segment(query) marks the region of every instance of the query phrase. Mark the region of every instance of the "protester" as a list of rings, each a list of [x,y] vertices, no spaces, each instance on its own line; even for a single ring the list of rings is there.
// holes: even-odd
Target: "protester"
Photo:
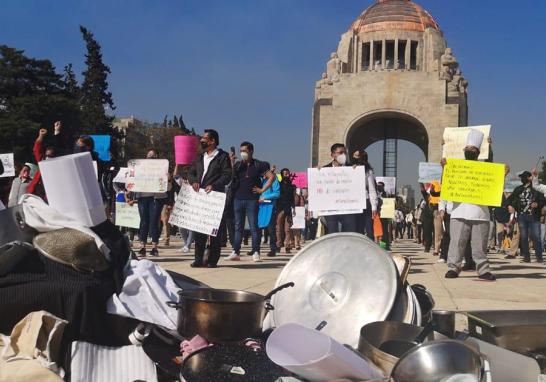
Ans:
[[[423,234],[422,243],[424,246],[424,252],[429,253],[433,245],[434,225],[434,212],[433,208],[430,203],[431,195],[425,188],[426,187],[421,183],[421,191],[424,201],[421,206],[421,213],[420,217],[422,224],[422,236]]]
[[[405,218],[406,227],[407,233],[407,238],[410,240],[412,240],[414,236],[414,219],[413,212],[410,210],[407,214]]]
[[[453,208],[453,202],[448,201],[440,200],[439,207],[439,211],[444,227],[444,232],[440,246],[440,252],[438,262],[441,263],[446,263],[448,258],[450,242],[451,239],[450,234],[450,223],[451,215]]]
[[[428,191],[430,195],[429,204],[433,212],[433,221],[434,237],[433,246],[434,244],[433,256],[438,256],[440,249],[443,231],[442,218],[440,215],[438,207],[439,207],[440,198],[441,194],[441,184],[437,181],[432,181],[430,187]]]
[[[396,209],[395,210],[395,217],[396,231],[395,236],[396,234],[396,239],[403,239],[403,238],[405,219],[403,212],[398,208]]]
[[[520,247],[523,258],[522,262],[530,263],[529,239],[531,239],[534,246],[536,259],[538,263],[543,263],[541,235],[540,232],[540,221],[543,207],[546,205],[546,201],[543,194],[533,187],[533,174],[528,171],[524,171],[518,174],[521,180],[522,184],[515,189],[506,202],[510,213],[517,212],[520,236]]]
[[[248,219],[249,227],[252,238],[252,253],[253,261],[257,262],[261,262],[260,251],[260,236],[258,230],[258,216],[259,198],[266,190],[270,188],[274,180],[274,176],[271,172],[269,163],[260,161],[253,157],[254,151],[254,147],[252,143],[248,142],[243,142],[240,146],[241,161],[235,163],[233,169],[232,190],[234,199],[233,203],[235,223],[235,235],[233,252],[228,256],[227,260],[234,261],[240,260],[240,252],[243,239],[243,234],[245,219]],[[267,179],[265,186],[262,186],[264,177]]]
[[[47,160],[56,156],[61,151],[62,145],[61,133],[62,125],[60,121],[54,123],[54,132],[52,145],[44,146],[46,137],[48,133],[46,129],[40,129],[38,137],[35,142],[33,148],[33,153],[36,163],[38,163],[43,160]],[[40,171],[38,170],[32,180],[27,189],[28,193],[38,196],[45,200],[47,200],[42,180]]]
[[[298,252],[301,248],[302,243],[305,239],[304,235],[302,239],[302,229],[300,228],[294,228],[296,229],[292,229],[293,243],[293,248],[295,248]],[[302,194],[302,190],[300,188],[296,188],[294,196],[294,206],[297,207],[305,207],[305,200]]]
[[[421,218],[422,212],[422,206],[425,200],[421,200],[415,209],[414,216],[415,223],[414,224],[414,237],[415,237],[414,241],[419,244],[422,244],[422,222]]]
[[[169,222],[170,217],[175,201],[178,190],[177,186],[173,179],[173,175],[169,174],[168,184],[169,184],[166,201],[161,214],[162,229],[165,231],[164,242],[164,246],[169,247],[170,246],[171,226]]]
[[[266,233],[270,246],[270,250],[267,254],[268,257],[275,257],[279,249],[277,245],[277,232],[276,234],[278,209],[277,203],[281,194],[281,186],[276,176],[275,176],[271,187],[261,194],[259,201],[259,227],[264,229],[264,237]],[[275,175],[275,166],[273,166],[271,170],[272,174]],[[263,181],[263,188],[268,180],[266,177]],[[263,243],[267,243],[266,239]]]
[[[281,171],[282,180],[280,186],[280,196],[277,205],[278,212],[277,215],[277,246],[279,249],[284,246],[286,254],[290,254],[294,241],[291,228],[293,224],[293,217],[295,213],[295,187],[292,183],[290,170],[284,167]]]
[[[201,188],[207,193],[214,191],[225,193],[226,187],[230,182],[232,175],[232,169],[229,154],[218,147],[220,142],[218,131],[211,129],[206,129],[203,135],[200,139],[200,144],[203,154],[197,157],[191,167],[188,176],[188,181],[192,186],[193,190],[198,193]],[[216,268],[220,258],[221,248],[221,233],[226,220],[222,217],[217,236],[209,236],[205,234],[196,232],[194,233],[195,247],[195,259],[190,267],[203,267]],[[208,238],[209,242],[209,254],[208,261],[205,262],[204,256]]]
[[[380,217],[380,228],[376,229],[374,228],[374,236],[377,242],[379,237],[379,244],[381,244],[381,240],[385,244],[385,248],[388,252],[391,248],[391,233],[390,231],[391,219]],[[378,205],[378,209],[380,213],[383,202],[383,198],[388,198],[387,192],[385,190],[385,184],[382,182],[377,182],[377,193],[379,198]]]
[[[183,184],[188,184],[188,174],[191,166],[179,166],[178,163],[175,167],[173,174],[173,188],[175,201],[178,195],[177,194],[180,190]],[[183,253],[189,253],[192,245],[194,241],[194,235],[193,231],[180,227],[178,231],[184,243],[180,251]]]
[[[372,166],[369,164],[367,151],[363,150],[356,150],[353,154],[353,166],[364,166],[366,177],[366,207],[361,214],[357,214],[355,217],[356,221],[356,229],[358,233],[368,236],[371,240],[374,240],[373,225],[373,220],[378,210],[378,197],[376,187],[376,181]]]
[[[18,176],[13,179],[8,201],[8,208],[13,207],[19,203],[21,196],[27,193],[28,188],[31,181],[30,172],[30,167],[27,165],[23,165],[21,169]]]

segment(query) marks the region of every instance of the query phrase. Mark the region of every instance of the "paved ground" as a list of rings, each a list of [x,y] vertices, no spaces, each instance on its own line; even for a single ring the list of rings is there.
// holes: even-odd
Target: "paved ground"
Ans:
[[[393,246],[393,252],[411,257],[412,265],[409,280],[411,284],[419,283],[425,285],[432,293],[436,303],[436,309],[446,309],[459,311],[481,309],[546,309],[546,266],[533,263],[524,265],[517,260],[507,260],[500,254],[490,254],[491,263],[498,280],[494,282],[477,281],[476,272],[463,272],[458,279],[444,279],[447,265],[437,263],[437,258],[422,252],[422,247],[408,240],[401,240]],[[181,246],[180,241],[174,240],[170,248],[160,247],[160,257],[151,259],[164,267],[197,279],[215,288],[241,289],[265,294],[273,288],[278,274],[291,257],[282,253],[274,258],[264,258],[262,263],[254,263],[251,257],[244,256],[240,262],[227,262],[222,258],[217,269],[190,268],[189,264],[193,261],[193,255],[183,254],[178,250]],[[457,318],[459,327],[464,324],[465,319],[461,316]],[[230,251],[224,248],[222,255],[227,255]]]

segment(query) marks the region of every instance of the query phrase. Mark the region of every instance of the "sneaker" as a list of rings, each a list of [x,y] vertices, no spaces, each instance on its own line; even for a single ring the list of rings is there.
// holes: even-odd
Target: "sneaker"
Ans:
[[[445,273],[445,278],[449,279],[453,279],[458,277],[459,275],[456,271],[452,270],[448,270],[446,274]]]
[[[441,258],[439,258],[437,262],[438,263],[446,263],[446,260],[445,260]]]
[[[153,256],[157,257],[158,255],[159,257],[159,253],[157,248],[152,248],[151,252],[150,250],[150,255]]]
[[[496,279],[496,278],[492,273],[488,272],[487,272],[483,274],[478,276],[480,280],[487,281],[495,281]]]
[[[269,257],[275,257],[276,255],[276,251],[271,251],[269,252],[268,252],[266,256]]]
[[[530,259],[525,259],[525,258],[521,260],[520,259],[520,263],[530,263]]]
[[[240,261],[240,256],[234,251],[225,259],[228,261]]]
[[[190,252],[190,248],[187,246],[183,246],[181,250],[183,253],[188,253]]]
[[[255,252],[252,256],[254,262],[262,262],[260,255],[258,252]]]

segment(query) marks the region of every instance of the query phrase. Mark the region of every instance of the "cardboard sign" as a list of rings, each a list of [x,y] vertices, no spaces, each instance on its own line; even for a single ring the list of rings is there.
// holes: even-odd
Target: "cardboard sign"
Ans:
[[[385,191],[389,196],[397,194],[396,193],[396,178],[394,177],[376,177],[376,183],[382,182],[385,186]]]
[[[128,175],[126,179],[126,190],[134,192],[138,192],[159,193],[167,191],[168,183],[168,170],[169,164],[167,159],[137,159],[128,161]]]
[[[174,138],[175,158],[176,164],[185,165],[192,164],[194,160],[197,155],[197,150],[199,143],[199,139],[195,136],[175,136]]]
[[[126,179],[128,175],[129,171],[127,167],[120,167],[118,172],[114,178],[113,181],[115,183],[121,183],[125,184],[126,183]]]
[[[120,202],[115,202],[115,225],[118,226],[131,228],[138,229],[140,226],[140,217],[138,207],[136,203],[131,206],[129,204]]]
[[[169,220],[169,223],[182,228],[212,236],[217,236],[224,210],[226,198],[226,194],[213,191],[207,194],[202,188],[196,193],[190,185],[183,184],[177,198]]]
[[[293,224],[291,228],[294,229],[304,229],[305,227],[305,207],[295,207],[295,215],[293,218]]]
[[[0,177],[14,177],[15,175],[14,157],[13,153],[9,153],[7,154],[0,154],[0,160],[2,163],[3,171],[0,171]]]
[[[366,188],[365,184],[366,180],[365,171],[363,166],[354,167],[327,167],[320,169],[308,168],[308,179],[309,211],[341,211],[362,210],[366,208]]]
[[[450,159],[448,158],[464,159],[464,149],[467,145],[467,139],[470,129],[479,130],[485,135],[480,150],[480,154],[478,159],[486,160],[489,155],[489,146],[488,139],[490,136],[491,125],[484,125],[482,126],[458,127],[453,128],[449,127],[444,130],[443,138],[444,142],[443,149],[443,158]]]
[[[94,142],[94,151],[98,154],[100,161],[108,161],[112,158],[110,157],[111,135],[90,135]]]
[[[382,201],[383,203],[381,207],[380,216],[381,218],[390,219],[394,219],[395,217],[395,198],[383,198]]]
[[[454,159],[448,159],[444,171],[442,183],[442,199],[448,201],[474,204],[495,207],[500,207],[504,188],[505,168],[504,164],[489,163],[477,161]]]
[[[293,183],[297,188],[301,188],[301,189],[309,187],[308,186],[308,182],[307,173],[305,172],[298,172],[294,174],[294,178]]]
[[[434,163],[421,162],[419,165],[419,178],[418,183],[430,183],[434,181],[441,181],[442,177],[443,169],[441,165],[442,164]]]

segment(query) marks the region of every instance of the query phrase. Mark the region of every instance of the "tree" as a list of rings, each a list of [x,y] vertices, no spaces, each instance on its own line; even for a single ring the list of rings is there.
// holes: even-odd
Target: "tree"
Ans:
[[[543,161],[542,164],[542,170],[540,171],[539,178],[542,184],[546,184],[546,161]]]
[[[181,113],[179,119],[180,128],[184,134],[188,134],[189,132],[189,131],[186,126],[183,120],[183,117]]]
[[[111,92],[108,91],[108,86],[107,77],[111,72],[109,67],[103,63],[101,50],[101,46],[94,38],[93,34],[84,27],[80,25],[80,30],[86,45],[87,52],[85,63],[87,67],[82,73],[84,78],[81,89],[81,101],[82,123],[81,129],[83,133],[91,133],[115,135],[112,126],[113,117],[107,115],[105,109],[115,110]]]
[[[173,123],[172,127],[175,128],[180,128],[179,120],[178,119],[176,115],[174,115]]]
[[[162,126],[165,128],[169,127],[168,126],[168,117],[169,116],[165,115]]]
[[[68,96],[75,100],[79,101],[80,97],[80,89],[76,79],[76,77],[71,64],[69,64],[64,67],[63,84],[64,89]]]

